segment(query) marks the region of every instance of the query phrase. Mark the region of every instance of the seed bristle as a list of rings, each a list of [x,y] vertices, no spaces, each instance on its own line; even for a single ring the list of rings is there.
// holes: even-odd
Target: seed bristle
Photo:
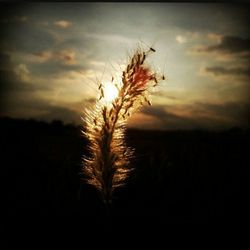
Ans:
[[[84,156],[84,164],[83,171],[85,174],[87,183],[96,187],[101,193],[105,203],[111,202],[114,189],[125,184],[126,179],[132,170],[129,164],[130,159],[133,155],[133,150],[127,147],[124,140],[125,125],[131,115],[143,104],[143,99],[149,105],[153,105],[147,98],[149,88],[158,84],[156,73],[152,71],[151,67],[145,64],[145,60],[149,53],[138,49],[131,58],[121,76],[122,83],[120,88],[116,82],[114,85],[118,91],[117,98],[108,105],[102,102],[96,102],[95,107],[86,112],[86,130],[83,135],[89,140],[89,156]],[[99,100],[105,99],[103,85],[101,82],[98,88],[100,92]],[[114,82],[114,77],[112,75],[111,82]],[[150,51],[155,52],[155,49],[150,48]]]

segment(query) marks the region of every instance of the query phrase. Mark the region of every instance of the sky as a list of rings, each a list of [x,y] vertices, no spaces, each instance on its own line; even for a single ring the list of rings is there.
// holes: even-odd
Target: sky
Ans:
[[[66,123],[80,124],[84,109],[92,105],[98,94],[98,81],[109,81],[113,75],[119,78],[128,58],[139,43],[144,46],[151,46],[157,51],[150,56],[148,63],[158,72],[165,75],[167,79],[159,85],[151,96],[152,106],[145,106],[129,120],[128,127],[168,130],[179,129],[228,129],[234,127],[249,128],[249,119],[250,97],[249,93],[250,67],[249,63],[250,53],[250,43],[248,19],[250,15],[247,6],[237,4],[213,3],[69,3],[57,3],[23,3],[19,5],[1,5],[0,28],[0,91],[1,116],[49,121],[59,119]]]

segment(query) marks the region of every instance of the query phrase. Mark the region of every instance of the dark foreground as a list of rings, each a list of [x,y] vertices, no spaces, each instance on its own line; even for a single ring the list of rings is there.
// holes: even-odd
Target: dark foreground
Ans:
[[[152,220],[169,223],[177,223],[244,222],[247,217],[247,192],[249,157],[248,151],[249,145],[249,131],[244,131],[237,129],[221,132],[192,131],[188,132],[181,131],[171,132],[143,131],[129,130],[127,134],[128,144],[136,149],[136,157],[132,163],[135,171],[124,188],[118,189],[114,196],[113,204],[107,210],[100,201],[98,194],[93,188],[81,183],[80,178],[81,159],[86,150],[86,141],[82,137],[79,128],[70,125],[64,126],[59,121],[49,124],[41,122],[16,120],[1,118],[0,123],[1,172],[4,195],[3,199],[4,215],[21,217],[67,215],[99,218],[108,215],[113,217],[120,216],[146,216]]]

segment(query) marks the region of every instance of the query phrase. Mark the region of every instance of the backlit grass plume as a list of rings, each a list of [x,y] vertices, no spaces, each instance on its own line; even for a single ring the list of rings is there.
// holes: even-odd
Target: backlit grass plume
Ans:
[[[95,106],[91,109],[86,111],[85,119],[85,130],[83,132],[89,142],[89,150],[90,156],[84,156],[83,171],[86,177],[86,181],[97,188],[100,192],[105,203],[110,203],[112,199],[112,194],[114,189],[124,184],[132,168],[129,165],[129,161],[132,156],[133,152],[130,148],[126,146],[124,139],[124,132],[126,123],[131,114],[146,102],[147,104],[151,105],[148,96],[151,88],[156,86],[162,78],[164,81],[164,76],[160,77],[154,72],[150,66],[146,64],[146,60],[150,52],[156,52],[152,47],[146,51],[139,48],[130,59],[124,71],[122,71],[120,81],[112,78],[110,84],[100,83],[99,87],[100,95],[96,101]]]

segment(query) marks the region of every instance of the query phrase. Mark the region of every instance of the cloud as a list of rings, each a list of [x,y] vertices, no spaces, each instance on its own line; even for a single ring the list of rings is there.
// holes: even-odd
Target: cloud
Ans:
[[[30,80],[29,79],[30,72],[26,64],[21,64],[17,65],[14,69],[15,74],[16,72],[17,78],[18,76],[21,80],[22,81],[26,82],[26,81]]]
[[[249,77],[250,75],[250,69],[248,68],[239,67],[231,68],[227,68],[219,66],[216,66],[212,67],[206,67],[205,70],[206,72],[215,76],[231,75],[236,76],[244,76]]]
[[[104,33],[103,34],[99,33],[87,33],[85,34],[86,38],[91,38],[99,40],[104,40],[110,42],[110,41],[118,43],[133,44],[136,40],[132,38],[131,38],[121,35],[113,33],[112,34]]]
[[[71,64],[59,63],[56,61],[48,61],[48,62],[41,64],[36,64],[30,65],[30,70],[32,73],[33,77],[44,77],[44,79],[47,79],[52,77],[53,76],[57,78],[60,77],[61,74],[67,74],[72,71],[79,71],[84,72],[89,68],[85,65],[75,64]]]
[[[215,30],[222,30],[229,27],[231,29],[236,30],[241,30],[246,29],[247,23],[247,16],[249,19],[249,12],[247,12],[247,9],[240,5],[236,6],[232,6],[228,4],[205,3],[201,5],[194,3],[187,3],[189,4],[174,5],[176,4],[166,6],[160,4],[156,7],[154,5],[150,8],[154,9],[155,16],[162,18],[163,22],[159,23],[159,26],[165,28],[166,26],[177,27],[184,30],[195,31],[202,32],[207,31],[211,32]],[[158,8],[156,13],[154,7]]]
[[[27,82],[29,78],[30,72],[26,64],[20,64],[14,65],[12,64],[10,55],[8,53],[0,52],[0,92],[1,96],[0,97],[6,96],[9,92],[13,91],[18,90],[23,87],[25,88]]]
[[[213,33],[208,33],[207,36],[210,40],[215,42],[219,44],[220,43],[222,39],[222,35],[221,34]]]
[[[50,103],[48,100],[42,99],[37,96],[35,96],[30,93],[28,95],[27,93],[23,95],[18,94],[14,98],[8,99],[5,104],[5,106],[2,106],[2,115],[7,116],[19,118],[34,118],[38,120],[48,121],[57,120],[61,120],[67,123],[71,122],[79,124],[81,122],[80,111],[79,113],[76,111],[63,105]]]
[[[1,39],[1,43],[4,44],[4,48],[13,51],[20,51],[28,53],[37,53],[46,50],[51,47],[55,44],[55,40],[52,34],[44,27],[36,27],[35,23],[30,22],[26,22],[19,25],[5,25],[1,31],[2,36]]]
[[[179,44],[183,44],[187,42],[187,38],[185,36],[179,35],[177,37],[176,35],[176,40]]]
[[[228,86],[231,85],[237,85],[241,83],[245,84],[247,83],[248,84],[249,83],[250,75],[250,68],[243,65],[239,65],[238,67],[220,66],[215,66],[201,67],[198,73],[198,75],[203,76],[209,76],[213,78],[215,80],[217,80]]]
[[[72,22],[65,20],[60,20],[55,22],[54,21],[54,25],[57,27],[64,29],[66,29],[72,26]]]
[[[250,39],[240,38],[242,37],[230,36],[222,36],[220,41],[219,44],[208,46],[203,49],[203,50],[207,52],[218,51],[225,53],[229,53],[231,54],[236,53],[249,52],[250,50]]]
[[[172,109],[171,108],[170,106],[160,105],[156,105],[149,108],[144,108],[140,111],[144,114],[153,117],[151,118],[156,120],[155,121],[156,125],[158,121],[159,125],[156,127],[158,128],[171,130],[180,129],[188,129],[203,128],[207,124],[202,124],[201,120],[199,119],[195,119],[191,117],[176,114],[172,111],[167,111]]]
[[[8,53],[4,52],[1,52],[0,50],[0,70],[9,70],[11,67],[11,63],[10,56]]]
[[[13,16],[15,17],[11,17],[5,18],[0,20],[0,22],[7,23],[21,22],[25,22],[29,19],[28,16]]]
[[[173,95],[177,93],[171,94],[169,94],[168,91],[164,91],[162,90],[163,91],[158,91],[152,94],[154,95],[154,96],[163,98],[164,99],[175,100],[179,99],[175,96]]]
[[[241,57],[248,52],[246,47],[240,45],[240,41],[246,40],[247,33],[241,31],[248,28],[247,23],[234,17],[242,17],[242,10],[208,5],[204,6],[189,5],[181,7],[173,5],[169,6],[163,4],[137,5],[125,3],[122,5],[123,13],[120,12],[121,6],[116,4],[103,5],[90,3],[82,6],[47,6],[43,5],[30,8],[23,8],[10,14],[6,11],[6,17],[11,17],[16,15],[29,17],[28,21],[13,22],[1,24],[1,37],[0,46],[4,48],[8,47],[12,61],[5,64],[9,58],[4,55],[0,61],[4,68],[5,80],[1,79],[1,87],[8,89],[8,96],[5,91],[0,94],[9,98],[9,109],[14,108],[14,95],[22,97],[16,105],[21,109],[23,102],[30,96],[34,96],[21,111],[33,109],[34,116],[41,112],[48,116],[57,111],[55,107],[65,108],[68,117],[68,109],[76,110],[72,103],[83,97],[94,96],[93,88],[95,80],[95,73],[103,74],[102,62],[108,61],[114,64],[123,57],[121,54],[136,44],[141,36],[149,43],[154,41],[156,35],[161,40],[156,55],[156,64],[163,65],[162,59],[165,53],[169,54],[169,66],[170,82],[163,89],[168,91],[159,91],[159,95],[155,97],[157,103],[172,105],[172,106],[157,106],[156,115],[152,113],[145,115],[148,122],[153,121],[158,122],[164,127],[178,127],[212,126],[223,123],[224,116],[216,113],[211,107],[202,108],[202,104],[183,105],[183,103],[192,103],[195,98],[209,101],[221,99],[217,91],[227,91],[223,100],[237,99],[233,96],[238,95],[237,100],[242,99],[242,91],[247,92],[246,87],[236,88],[231,92],[227,89],[237,85],[225,80],[225,84],[218,84],[210,78],[199,78],[195,75],[195,68],[201,63],[200,58],[185,58],[178,42],[184,46],[188,44],[202,43],[203,52],[196,52],[200,54],[210,55],[214,58],[230,56],[232,58]],[[248,77],[245,69],[238,60],[228,64],[211,64],[210,58],[204,57],[205,64],[204,75],[221,79],[223,76],[231,80],[241,77]],[[53,102],[53,107],[38,106],[34,107],[38,102],[37,98],[44,98],[46,102]],[[30,76],[29,82],[24,82],[26,76]],[[240,35],[226,36],[220,34],[238,34]],[[237,44],[241,49],[233,47],[232,43]],[[83,70],[83,76],[77,73]],[[232,29],[232,24],[238,29]]]
[[[42,114],[37,116],[36,119],[40,120],[49,121],[57,120],[61,120],[67,123],[69,122],[71,123],[75,123],[79,124],[81,121],[80,113],[78,113],[75,111],[66,107],[57,106],[53,105],[49,105],[46,107],[47,106],[43,107],[46,109],[46,113]]]
[[[22,63],[16,64],[12,63],[10,59],[10,55],[6,53],[1,52],[0,55],[0,94],[1,100],[4,96],[5,99],[9,97],[9,95],[14,94],[21,94],[29,92],[44,90],[48,90],[52,88],[52,86],[48,84],[40,83],[37,79],[34,81],[30,67],[26,63]]]
[[[245,83],[249,81],[250,73],[250,69],[248,63],[247,63],[250,58],[250,39],[236,36],[227,36],[214,33],[208,33],[207,37],[216,44],[203,46],[201,45],[195,47],[191,50],[193,55],[204,55],[214,60],[222,61],[224,63],[220,65],[202,66],[198,74],[202,76],[210,76],[217,80],[224,82],[225,84],[229,83],[232,84]]]
[[[159,127],[163,129],[212,129],[212,130],[229,128],[237,126],[240,127],[250,127],[249,118],[250,103],[241,102],[229,102],[220,104],[208,103],[197,102],[190,105],[179,105],[178,109],[176,106],[161,105],[157,105],[150,107],[142,108],[141,112],[146,115],[151,116],[155,121],[160,123]]]
[[[250,112],[249,114],[250,107],[250,103],[246,102],[228,102],[219,104],[207,103],[198,103],[198,102],[194,105],[197,107],[202,111],[206,111],[211,113],[218,117],[221,116],[226,121],[233,126],[250,126],[249,119]]]
[[[153,116],[142,113],[135,113],[131,119],[129,120],[128,124],[127,124],[129,128],[133,128],[150,129],[159,130],[163,129],[162,126],[161,122],[154,117]]]
[[[53,51],[49,50],[36,53],[32,54],[36,57],[37,57],[37,62],[43,63],[51,60],[53,61],[57,61],[63,64],[69,65],[73,65],[76,64],[76,55],[75,51],[71,50],[68,50],[64,49],[66,50]]]
[[[216,44],[207,46],[200,45],[195,47],[191,50],[191,53],[197,54],[214,55],[215,54],[222,59],[233,59],[237,56],[242,58],[249,59],[250,55],[250,39],[234,36],[226,36],[211,34],[207,34],[211,41],[212,40],[218,41]]]
[[[72,122],[79,123],[81,122],[80,118],[81,112],[85,106],[93,104],[95,98],[87,98],[86,100],[75,102],[82,97],[82,90],[78,80],[67,79],[67,74],[59,79],[56,80],[52,78],[51,81],[41,78],[42,79],[35,78],[35,81],[25,82],[20,78],[19,74],[26,72],[26,67],[23,65],[18,65],[16,70],[10,71],[4,70],[0,70],[1,80],[0,99],[1,115],[4,115],[19,118],[32,118],[49,121],[56,119],[62,120],[66,122]],[[82,87],[86,94],[88,91],[82,82]],[[57,98],[58,94],[60,98]]]
[[[80,58],[81,63],[78,62],[78,55],[76,51],[71,49],[62,49],[60,50],[48,50],[42,51],[35,53],[22,53],[19,55],[15,54],[16,60],[23,58],[29,66],[31,73],[35,76],[42,76],[42,75],[46,78],[52,75],[56,76],[56,75],[64,73],[68,73],[70,71],[84,71],[90,68],[89,62],[86,60]]]
[[[17,20],[21,22],[24,22],[28,20],[28,16],[19,16],[21,17],[17,17]]]

